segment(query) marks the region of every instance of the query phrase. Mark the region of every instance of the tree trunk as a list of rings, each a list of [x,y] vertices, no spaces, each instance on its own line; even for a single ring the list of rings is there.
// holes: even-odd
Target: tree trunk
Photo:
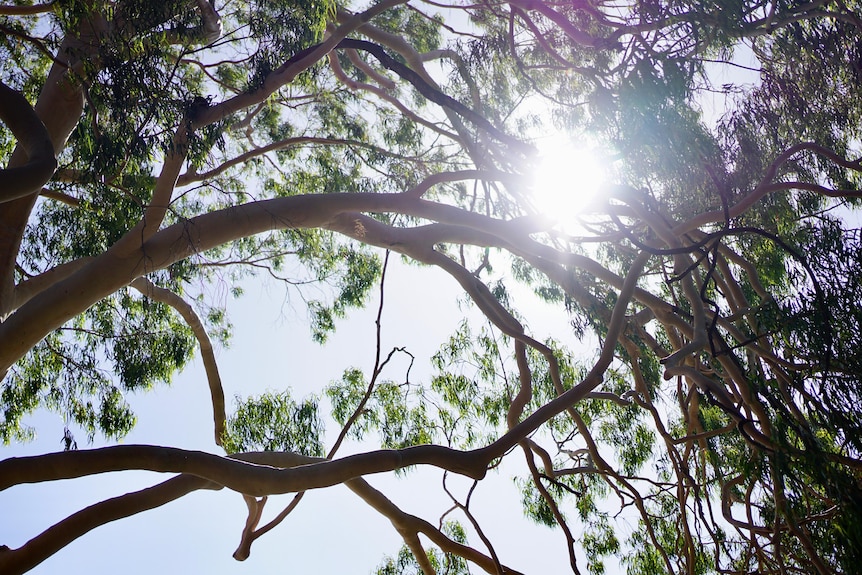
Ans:
[[[93,61],[98,49],[98,30],[105,31],[105,20],[99,15],[87,20],[78,36],[67,36],[62,43],[34,108],[46,128],[54,148],[55,154],[59,156],[72,132],[79,121],[84,109],[84,94],[85,80],[81,73],[82,62]],[[36,190],[31,194],[2,204],[0,211],[0,321],[9,312],[14,284],[14,274],[17,256],[23,235],[40,190]],[[24,165],[29,160],[22,146],[17,145],[7,167],[12,168]]]

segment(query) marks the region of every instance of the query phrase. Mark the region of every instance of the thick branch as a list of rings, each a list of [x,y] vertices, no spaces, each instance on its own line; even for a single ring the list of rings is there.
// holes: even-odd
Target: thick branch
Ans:
[[[124,247],[130,251],[110,250],[94,259],[76,273],[43,290],[19,308],[0,325],[0,371],[7,369],[48,333],[84,311],[90,306],[141,276],[169,265],[192,255],[237,239],[276,229],[332,227],[338,215],[345,212],[384,212],[420,215],[449,214],[453,218],[460,210],[400,195],[388,194],[331,194],[327,195],[307,195],[267,200],[232,207],[199,216],[161,230],[135,249],[130,249],[135,237],[130,233],[125,236]],[[463,213],[462,219],[467,222],[483,221],[480,215]],[[140,232],[150,229],[142,224]]]
[[[6,202],[30,195],[40,190],[44,184],[48,182],[57,166],[54,147],[46,127],[33,108],[23,95],[0,81],[0,118],[14,135],[28,157],[27,164],[0,170],[0,203]]]
[[[114,471],[131,470],[192,474],[215,482],[243,494],[254,496],[289,493],[336,485],[363,475],[386,472],[414,465],[431,465],[476,479],[484,477],[489,457],[480,451],[462,451],[435,445],[421,445],[398,450],[379,450],[305,465],[291,469],[280,469],[246,462],[255,460],[256,454],[239,454],[227,458],[203,452],[175,448],[143,445],[122,445],[97,449],[60,452],[30,457],[10,458],[0,462],[0,491],[14,485],[75,478]],[[283,454],[287,461],[295,461],[290,454]]]
[[[155,182],[152,197],[140,222],[133,228],[127,232],[111,247],[111,251],[118,254],[125,254],[137,249],[144,242],[157,232],[166,216],[177,181],[188,152],[188,143],[190,128],[188,120],[184,118],[174,135],[171,148],[165,157],[161,171]]]
[[[56,2],[49,2],[44,4],[37,4],[26,6],[4,5],[0,6],[0,15],[11,16],[32,15],[45,13],[53,11]]]
[[[85,82],[74,79],[81,60],[91,57],[98,44],[93,37],[94,31],[101,23],[95,18],[87,21],[86,30],[81,30],[79,36],[68,35],[59,48],[53,64],[34,107],[35,111],[47,130],[54,150],[59,151],[63,149],[68,138],[79,121],[84,105],[83,90]],[[0,309],[7,308],[14,284],[14,267],[23,234],[37,197],[35,192],[4,204],[0,214]],[[20,144],[11,155],[8,167],[12,168],[25,165],[28,161],[27,153]]]
[[[27,302],[37,294],[58,282],[70,276],[85,266],[94,259],[91,257],[84,257],[54,267],[40,274],[23,281],[16,286],[11,299],[10,305],[10,309],[4,311],[8,313],[14,311]]]

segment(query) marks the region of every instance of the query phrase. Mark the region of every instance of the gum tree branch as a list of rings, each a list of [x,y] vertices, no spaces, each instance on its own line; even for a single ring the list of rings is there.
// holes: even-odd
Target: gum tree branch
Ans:
[[[0,15],[9,16],[21,16],[41,14],[54,11],[55,1],[42,4],[35,4],[28,6],[4,5],[0,5]]]
[[[225,430],[225,397],[212,343],[198,315],[192,306],[178,295],[171,291],[156,285],[146,277],[138,277],[129,285],[149,298],[168,305],[177,311],[186,323],[192,330],[198,342],[210,391],[213,414],[215,443],[221,447]]]
[[[75,513],[57,523],[15,550],[0,545],[0,571],[6,575],[16,575],[27,572],[73,541],[100,526],[167,504],[196,490],[205,489],[220,490],[221,486],[202,478],[191,475],[180,475],[150,488],[104,500]]]
[[[22,94],[0,81],[0,118],[14,135],[27,157],[27,162],[22,165],[0,169],[0,181],[4,182],[0,195],[0,204],[31,195],[40,190],[50,179],[57,167],[54,145],[44,124],[26,98]]]

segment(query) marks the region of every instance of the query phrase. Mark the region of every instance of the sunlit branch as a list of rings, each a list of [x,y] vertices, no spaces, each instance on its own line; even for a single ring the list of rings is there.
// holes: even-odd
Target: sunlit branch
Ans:
[[[160,230],[142,245],[139,236],[137,249],[131,250],[136,238],[131,231],[121,241],[129,251],[124,254],[113,249],[89,262],[75,273],[42,290],[0,324],[0,336],[15,330],[14,344],[0,348],[0,371],[5,370],[46,334],[82,312],[95,302],[123,287],[136,278],[200,252],[240,238],[275,229],[321,227],[331,221],[339,212],[356,210],[387,211],[394,207],[415,205],[417,201],[395,194],[337,194],[316,196],[310,195],[260,201],[205,214]],[[58,305],[46,304],[55,298]]]
[[[1,310],[5,313],[10,313],[16,310],[27,302],[33,297],[40,292],[75,273],[91,262],[94,258],[88,257],[77,259],[67,263],[56,266],[38,275],[28,278],[16,285],[10,302],[9,309]]]
[[[161,172],[155,182],[151,199],[139,223],[131,229],[111,247],[110,251],[120,256],[124,256],[139,248],[148,239],[157,233],[167,213],[180,171],[187,158],[190,133],[189,126],[190,119],[184,117],[173,137],[171,149],[167,153],[163,163]]]
[[[57,201],[74,208],[80,207],[81,203],[80,199],[74,196],[55,190],[47,188],[43,188],[40,192],[40,196]]]

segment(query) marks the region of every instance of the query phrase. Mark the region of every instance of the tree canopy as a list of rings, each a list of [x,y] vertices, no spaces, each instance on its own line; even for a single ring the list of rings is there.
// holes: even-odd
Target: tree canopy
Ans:
[[[391,523],[404,542],[402,551],[382,549],[377,573],[519,573],[485,532],[469,498],[504,462],[515,470],[525,520],[555,528],[573,573],[604,573],[613,564],[628,573],[854,573],[862,560],[862,237],[856,208],[862,195],[862,5],[854,1],[474,1],[201,0],[12,2],[0,9],[0,352],[0,436],[6,445],[33,437],[26,417],[40,409],[56,412],[65,450],[0,460],[0,488],[94,476],[127,469],[168,473],[174,477],[83,509],[12,548],[0,543],[0,573],[24,573],[94,529],[205,489],[236,492],[250,510],[234,558],[248,558],[255,540],[289,517],[306,491],[343,485]],[[230,341],[230,305],[214,288],[226,285],[236,298],[254,278],[274,278],[307,309],[310,338],[323,344],[351,310],[371,305],[393,257],[455,280],[484,322],[464,321],[431,358],[378,344],[371,371],[345,364],[340,380],[314,382],[317,394],[304,398],[279,387],[226,404],[215,350]],[[163,445],[120,444],[136,422],[133,394],[167,382],[199,353],[211,393],[213,445],[207,453]],[[556,132],[599,151],[610,175],[602,188],[579,208],[540,213],[534,183],[541,139]],[[444,518],[413,516],[364,479],[371,474],[397,473],[408,486],[417,467],[438,469],[475,483]],[[571,330],[553,338],[539,331],[512,290],[517,282],[567,317]],[[396,354],[426,366],[428,377],[397,380],[386,368]],[[296,494],[287,508],[262,522],[269,495]],[[575,168],[567,173],[566,194],[586,196]],[[88,447],[97,436],[112,444]]]

